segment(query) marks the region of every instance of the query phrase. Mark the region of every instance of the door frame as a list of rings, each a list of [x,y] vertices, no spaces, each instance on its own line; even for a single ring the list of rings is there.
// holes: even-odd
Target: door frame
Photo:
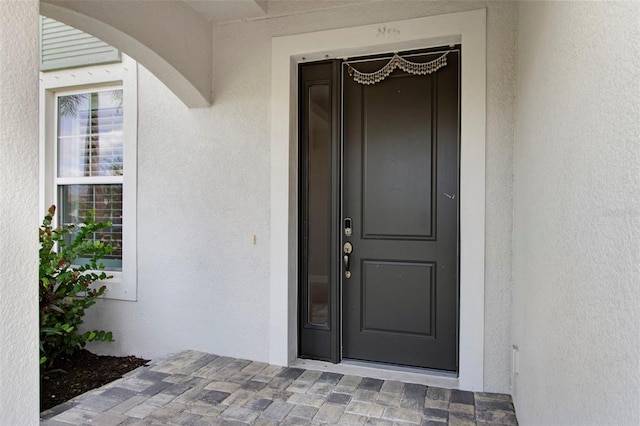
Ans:
[[[449,44],[461,44],[461,80],[460,225],[460,312],[458,388],[479,391],[484,389],[484,333],[485,183],[486,71],[486,9],[472,11],[272,38],[271,61],[271,148],[270,243],[270,287],[269,362],[280,365],[287,365],[297,358],[298,258],[298,217],[298,97],[297,64],[304,62],[433,47]]]

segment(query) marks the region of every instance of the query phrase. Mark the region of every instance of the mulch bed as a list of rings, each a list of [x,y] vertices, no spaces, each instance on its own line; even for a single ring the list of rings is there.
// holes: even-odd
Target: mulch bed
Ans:
[[[132,356],[123,357],[105,356],[96,355],[86,350],[81,350],[69,358],[57,360],[54,365],[45,371],[41,371],[40,382],[41,386],[40,393],[41,404],[40,411],[46,410],[69,400],[83,393],[111,382],[121,377],[126,373],[148,363],[150,361]]]

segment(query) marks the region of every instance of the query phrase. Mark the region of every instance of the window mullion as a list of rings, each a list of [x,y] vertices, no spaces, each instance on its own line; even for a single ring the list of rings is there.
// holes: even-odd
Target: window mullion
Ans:
[[[84,185],[105,184],[123,184],[124,181],[123,176],[88,176],[86,177],[76,177],[62,178],[60,177],[56,178],[56,186],[65,185],[86,184]]]

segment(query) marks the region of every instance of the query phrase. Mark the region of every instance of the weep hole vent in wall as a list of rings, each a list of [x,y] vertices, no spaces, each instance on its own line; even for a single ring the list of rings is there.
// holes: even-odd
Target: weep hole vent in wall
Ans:
[[[40,47],[40,71],[49,71],[84,66],[120,62],[121,58],[120,51],[104,42],[84,32],[49,18],[41,16],[40,21],[41,34]]]

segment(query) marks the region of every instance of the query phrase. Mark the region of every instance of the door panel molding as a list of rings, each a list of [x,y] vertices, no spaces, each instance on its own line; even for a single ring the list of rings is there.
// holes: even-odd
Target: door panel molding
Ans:
[[[362,307],[361,332],[372,332],[389,333],[434,338],[435,322],[435,303],[436,299],[435,288],[435,278],[437,267],[437,262],[413,262],[372,259],[362,259],[360,268],[363,272],[363,278],[360,282],[362,299],[361,303]],[[423,268],[428,269],[424,275],[429,278],[425,281],[429,287],[426,292],[415,294],[404,300],[405,304],[429,308],[425,311],[428,329],[419,330],[415,321],[403,321],[402,312],[389,312],[390,316],[386,321],[396,323],[401,322],[405,324],[399,324],[389,325],[372,323],[368,322],[367,314],[371,306],[368,297],[368,292],[362,284],[373,267],[377,270],[375,275],[380,278],[380,266],[385,267]],[[388,311],[390,306],[397,306],[399,303],[392,303],[393,299],[403,296],[406,292],[395,292],[371,298],[373,304],[375,300],[385,300],[389,302],[375,308]],[[382,271],[383,276],[386,271]]]

